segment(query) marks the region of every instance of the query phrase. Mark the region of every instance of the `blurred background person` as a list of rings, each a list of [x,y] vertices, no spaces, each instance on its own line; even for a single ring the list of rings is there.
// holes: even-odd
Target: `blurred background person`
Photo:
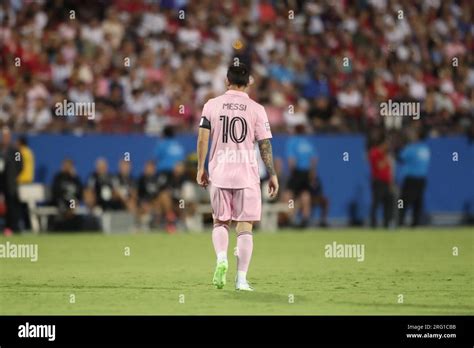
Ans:
[[[145,133],[149,135],[157,135],[161,136],[164,130],[170,123],[169,117],[166,113],[163,103],[159,102],[146,116]]]
[[[175,138],[175,129],[171,126],[166,126],[163,131],[163,138],[158,141],[155,147],[154,152],[154,157],[157,162],[157,171],[166,175],[170,178],[172,177],[175,166],[180,162],[184,162],[186,154],[182,145]]]
[[[166,220],[167,227],[166,228],[169,233],[171,230],[175,231],[177,227],[177,223],[185,217],[184,210],[186,202],[183,196],[183,186],[187,179],[188,172],[187,171],[186,163],[184,162],[178,162],[173,171],[173,176],[169,183],[169,186],[167,194],[171,197],[171,205],[167,206],[167,210],[164,211],[164,215]]]
[[[119,161],[118,169],[118,173],[112,177],[112,183],[114,194],[118,199],[121,203],[122,208],[125,209],[134,215],[136,214],[137,204],[137,185],[135,179],[132,177],[131,172],[132,167],[131,162],[123,159]],[[116,205],[119,207],[119,204]]]
[[[171,172],[165,171],[158,171],[157,176],[158,176],[159,190],[156,202],[156,218],[154,222],[157,224],[165,223],[165,232],[172,233],[176,232],[176,225],[178,217],[178,203],[181,198],[181,188],[184,181],[184,164],[181,162],[176,162]]]
[[[21,171],[18,176],[17,180],[18,184],[26,184],[33,183],[34,179],[35,165],[35,157],[32,149],[28,146],[28,142],[26,136],[22,135],[17,138],[16,145],[21,155],[23,166]]]
[[[377,227],[377,213],[379,205],[383,207],[383,225],[386,229],[392,221],[393,217],[393,201],[394,197],[393,192],[393,168],[391,159],[388,152],[388,143],[385,137],[381,137],[369,150],[369,161],[371,172],[371,179],[372,197],[370,219],[371,227]]]
[[[403,202],[403,208],[399,208],[399,225],[403,226],[405,222],[406,212],[408,208],[413,208],[413,216],[411,224],[412,227],[418,226],[421,222],[423,211],[423,202],[426,185],[426,180],[428,173],[431,156],[430,150],[427,144],[423,141],[422,137],[418,131],[413,131],[409,133],[409,144],[402,149],[398,157],[400,162],[402,179],[401,194],[400,198]]]
[[[185,166],[185,175],[181,190],[182,198],[185,202],[184,219],[185,226],[188,231],[194,231],[201,232],[203,227],[203,222],[200,214],[197,214],[197,208],[199,204],[205,203],[209,203],[209,195],[207,191],[202,189],[203,188],[196,183],[197,169],[197,154],[193,152],[186,157]]]
[[[290,210],[290,215],[293,220],[300,209],[301,213],[301,220],[298,226],[305,227],[309,225],[312,215],[313,201],[321,206],[322,210],[320,225],[327,226],[327,219],[328,201],[322,193],[322,186],[317,171],[318,154],[314,146],[305,135],[305,124],[298,124],[295,128],[295,134],[288,139],[286,143],[286,153],[290,175],[287,184],[287,189],[283,196],[283,200],[287,202],[293,200],[295,204],[295,208]]]
[[[117,210],[124,209],[123,203],[120,199],[120,195],[115,190],[113,182],[113,175],[109,173],[108,164],[106,158],[98,158],[96,162],[95,171],[92,173],[87,181],[86,191],[87,201],[92,205],[94,210],[100,209],[100,211]]]
[[[52,115],[51,110],[48,104],[46,98],[39,97],[34,101],[34,105],[29,108],[26,115],[28,124],[30,130],[35,132],[44,131],[48,128],[52,120]]]
[[[83,186],[80,179],[77,175],[73,160],[69,158],[65,158],[58,173],[55,174],[51,188],[51,204],[58,208],[58,213],[54,218],[52,222],[52,229],[58,231],[78,231],[84,228],[84,217],[76,212],[80,205],[83,197]],[[95,219],[95,228],[92,226],[88,226],[88,230],[99,229],[98,219]]]
[[[23,167],[23,162],[18,148],[12,144],[12,138],[10,130],[8,127],[3,127],[1,131],[0,150],[0,193],[3,197],[6,211],[5,213],[4,236],[11,236],[14,232],[18,232],[20,227],[19,224],[21,217],[21,207],[18,195],[18,184],[17,179]]]
[[[158,197],[160,190],[166,179],[158,176],[156,169],[156,165],[153,160],[149,160],[145,163],[142,175],[139,177],[137,186],[138,200],[138,216],[140,228],[146,231],[150,229],[154,218],[157,214],[159,209],[158,206]]]
[[[156,169],[156,165],[153,160],[149,160],[145,163],[143,172],[138,181],[138,213],[140,225],[143,229],[147,230],[163,221],[166,223],[165,228],[168,233],[174,233],[176,230],[176,214],[174,211],[174,207],[172,187],[172,178],[164,173],[158,173]]]
[[[23,165],[22,169],[20,173],[17,178],[17,181],[20,186],[29,184],[33,183],[34,179],[35,165],[35,158],[34,154],[32,150],[28,145],[26,136],[22,135],[17,138],[16,142],[16,146],[20,152]],[[21,219],[23,223],[23,229],[29,229],[31,226],[29,216],[29,209],[27,203],[21,203]]]

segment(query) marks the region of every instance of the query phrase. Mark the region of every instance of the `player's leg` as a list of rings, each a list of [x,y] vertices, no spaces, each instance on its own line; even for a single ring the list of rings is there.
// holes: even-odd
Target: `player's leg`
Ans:
[[[249,222],[238,222],[236,227],[237,237],[237,247],[236,251],[237,261],[237,265],[236,290],[246,290],[251,291],[253,290],[248,283],[247,278],[247,274],[249,267],[253,251],[253,222],[247,221]]]
[[[126,210],[132,215],[135,216],[137,211],[137,205],[136,198],[132,196],[127,198],[126,198],[124,202]]]
[[[281,225],[285,226],[289,226],[293,224],[295,212],[294,205],[295,198],[293,192],[288,189],[281,194],[281,197],[280,202],[288,204],[289,208],[291,205],[291,209],[288,209],[285,213],[281,213],[282,217]]]
[[[401,193],[400,197],[398,198],[402,200],[403,207],[402,205],[401,209],[399,206],[398,213],[398,226],[403,226],[405,222],[405,217],[409,202],[409,195],[410,197],[409,190],[410,188],[407,182],[407,178],[405,178],[402,185]]]
[[[402,188],[402,192],[401,196],[403,207],[399,209],[399,226],[403,226],[405,221],[405,217],[407,212],[414,204],[416,197],[416,192],[417,188],[413,177],[408,176],[404,180]]]
[[[213,283],[218,289],[222,289],[226,283],[226,275],[228,268],[227,252],[228,248],[228,232],[231,219],[231,205],[230,207],[232,191],[216,187],[212,185],[210,187],[210,196],[212,211],[213,211],[214,225],[212,233],[212,240],[217,259],[215,273],[214,271]]]
[[[171,189],[167,188],[159,193],[157,201],[158,203],[161,215],[165,217],[166,224],[165,228],[168,233],[172,233],[176,232],[176,215],[173,208],[173,200],[172,196]]]
[[[384,210],[384,226],[385,228],[389,228],[391,224],[393,216],[393,212],[394,208],[393,203],[393,196],[392,194],[390,185],[385,183],[384,186],[384,194],[383,198]]]
[[[371,185],[372,187],[372,198],[370,212],[370,223],[372,228],[376,228],[377,226],[377,210],[379,203],[379,190],[377,181],[373,180],[372,181]]]
[[[183,199],[186,203],[185,214],[184,219],[185,225],[187,230],[192,231],[202,231],[202,221],[201,217],[197,212],[197,206],[199,202],[198,198],[198,194],[201,190],[207,194],[202,188],[195,183],[190,181],[186,181],[183,185],[181,190],[181,194]]]
[[[302,220],[299,226],[303,228],[307,227],[309,223],[311,218],[312,208],[312,203],[311,194],[309,190],[306,190],[302,191],[299,197],[301,204]]]
[[[323,186],[320,178],[318,176],[314,179],[316,180],[310,184],[311,190],[310,188],[311,200],[311,212],[313,207],[320,206],[320,227],[328,227],[327,219],[328,215],[329,201],[325,195],[324,196]]]
[[[150,226],[152,219],[152,212],[153,210],[152,203],[145,199],[144,199],[139,202],[139,208],[138,212],[137,217],[138,224],[140,229],[144,231],[148,231],[150,230]]]
[[[328,227],[328,220],[327,222],[328,215],[329,201],[327,197],[322,194],[319,195],[314,197],[313,196],[312,202],[313,206],[319,206],[321,210],[320,217],[320,226],[323,227]]]
[[[415,190],[414,188],[413,210],[413,214],[412,227],[416,227],[417,226],[421,223],[422,216],[423,202],[424,190],[425,182],[424,184],[424,179],[416,179],[414,180],[414,184]]]
[[[229,241],[228,234],[229,226],[231,221],[222,221],[215,219],[214,222],[214,227],[212,233],[212,239],[217,259],[216,263],[216,267],[213,278],[213,283],[218,289],[222,289],[226,283],[226,275],[228,268],[227,252],[228,248]]]
[[[227,253],[229,241],[228,233],[231,220],[225,221],[221,221],[217,219],[214,219],[214,223],[212,233],[212,240],[218,263],[220,261],[227,261]]]
[[[232,219],[237,221],[236,231],[237,233],[237,246],[236,250],[237,262],[236,290],[254,291],[247,282],[247,274],[252,256],[253,250],[253,222],[260,221],[261,215],[261,192],[259,183],[253,186],[235,191],[232,198]]]

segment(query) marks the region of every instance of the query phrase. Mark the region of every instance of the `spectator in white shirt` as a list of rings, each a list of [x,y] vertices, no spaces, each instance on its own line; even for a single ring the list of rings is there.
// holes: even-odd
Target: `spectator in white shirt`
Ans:
[[[33,131],[42,131],[46,130],[48,125],[52,122],[52,114],[46,103],[46,100],[42,98],[38,98],[35,102],[33,107],[27,111],[27,121]]]
[[[136,115],[144,115],[148,110],[149,102],[145,94],[142,89],[134,89],[131,96],[127,96],[126,99],[126,107],[128,112],[133,114]]]

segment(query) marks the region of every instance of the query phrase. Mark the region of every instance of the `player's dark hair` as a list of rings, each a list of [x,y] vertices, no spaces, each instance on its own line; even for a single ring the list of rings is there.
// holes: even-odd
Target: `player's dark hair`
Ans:
[[[227,74],[227,78],[230,84],[231,85],[235,85],[239,87],[244,87],[248,85],[249,84],[250,72],[249,68],[243,63],[239,63],[237,64],[232,64],[228,69]]]

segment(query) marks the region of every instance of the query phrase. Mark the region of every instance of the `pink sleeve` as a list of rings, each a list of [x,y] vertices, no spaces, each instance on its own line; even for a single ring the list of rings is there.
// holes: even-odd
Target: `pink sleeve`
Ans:
[[[271,134],[270,124],[265,110],[263,106],[262,105],[260,109],[258,112],[256,124],[255,135],[256,140],[259,141],[265,139],[273,138],[272,137],[272,132]]]

